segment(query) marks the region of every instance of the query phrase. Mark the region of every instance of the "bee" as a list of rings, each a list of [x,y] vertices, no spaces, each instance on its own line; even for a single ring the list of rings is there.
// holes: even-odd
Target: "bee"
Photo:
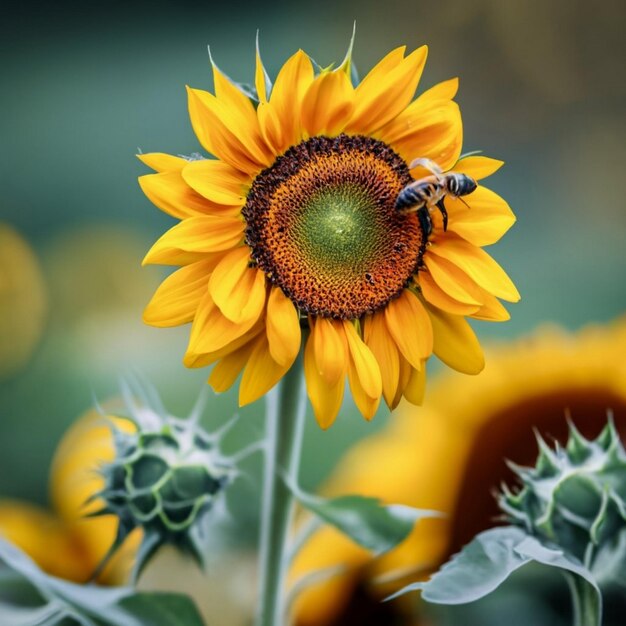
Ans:
[[[406,212],[415,211],[427,236],[432,232],[432,225],[430,214],[435,206],[439,209],[443,217],[443,230],[447,231],[448,214],[443,201],[447,195],[460,199],[467,205],[461,197],[471,193],[476,189],[477,184],[474,179],[462,173],[452,172],[443,173],[440,167],[430,159],[419,158],[410,163],[409,170],[420,165],[431,171],[432,175],[411,182],[402,189],[397,197],[395,206],[397,211]]]

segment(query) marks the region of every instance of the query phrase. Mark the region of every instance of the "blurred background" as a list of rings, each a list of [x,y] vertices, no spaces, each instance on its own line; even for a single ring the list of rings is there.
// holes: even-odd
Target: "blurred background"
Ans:
[[[145,199],[135,179],[147,170],[134,157],[138,150],[188,154],[200,150],[188,120],[184,85],[211,88],[207,43],[220,67],[236,80],[253,81],[255,36],[258,28],[265,64],[273,76],[283,61],[301,46],[323,66],[343,58],[355,18],[357,29],[354,60],[362,75],[393,46],[429,44],[429,57],[420,90],[453,76],[461,77],[459,96],[465,127],[465,151],[478,149],[507,163],[487,184],[508,200],[519,221],[491,254],[504,266],[522,293],[522,302],[511,307],[512,320],[505,324],[476,323],[475,327],[482,342],[514,339],[550,321],[573,331],[590,322],[608,322],[626,311],[625,265],[626,210],[622,188],[626,129],[624,80],[626,7],[620,0],[607,0],[592,7],[582,1],[488,0],[426,2],[350,0],[325,6],[312,3],[138,2],[16,4],[5,10],[0,25],[0,91],[2,95],[0,174],[0,488],[0,498],[17,497],[46,505],[49,464],[62,433],[97,400],[116,395],[119,377],[134,367],[152,381],[174,415],[189,413],[208,372],[185,370],[182,363],[189,328],[161,330],[143,326],[140,313],[167,269],[139,266],[151,243],[174,222]],[[390,416],[384,408],[370,425],[361,420],[348,398],[340,420],[325,434],[309,419],[302,476],[303,486],[313,488],[326,478],[346,449],[355,441],[384,427]],[[225,529],[221,546],[254,547],[259,493],[254,480],[240,482],[231,496],[232,521]],[[234,449],[262,433],[262,402],[240,410],[241,421],[227,443]],[[210,398],[205,424],[222,424],[236,409],[236,392]]]

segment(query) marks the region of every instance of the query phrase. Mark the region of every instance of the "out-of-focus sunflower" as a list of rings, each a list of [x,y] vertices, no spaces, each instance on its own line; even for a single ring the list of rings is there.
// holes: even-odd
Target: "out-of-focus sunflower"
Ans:
[[[84,516],[100,507],[97,501],[86,504],[87,499],[104,486],[104,481],[97,471],[101,464],[114,458],[114,449],[110,428],[98,413],[91,411],[73,425],[59,444],[50,472],[50,491],[52,510],[46,510],[38,506],[15,500],[0,501],[0,534],[22,549],[44,570],[59,577],[81,583],[89,580],[113,543],[117,528],[117,519],[112,516],[89,518]],[[140,538],[136,533],[111,560],[98,580],[106,584],[121,583],[127,576]],[[113,418],[118,427],[127,430],[134,428],[130,421]]]
[[[42,334],[47,306],[47,295],[39,263],[31,248],[21,236],[10,226],[0,223],[0,379],[14,373],[24,366],[32,354]]]
[[[427,57],[425,45],[407,55],[404,46],[391,51],[360,82],[351,80],[351,55],[337,68],[319,69],[301,49],[284,63],[272,86],[257,51],[255,95],[236,86],[213,64],[214,93],[188,88],[190,120],[201,144],[215,159],[177,157],[160,153],[143,154],[138,157],[158,173],[139,178],[144,193],[162,210],[181,221],[155,243],[144,262],[183,266],[163,282],[144,313],[145,322],[159,327],[193,322],[185,364],[193,368],[216,363],[208,381],[218,392],[229,388],[243,370],[239,396],[240,405],[255,401],[277,383],[294,362],[302,342],[302,325],[311,328],[303,356],[307,389],[318,423],[325,429],[332,424],[341,406],[346,375],[357,407],[368,420],[374,416],[382,396],[393,409],[403,396],[415,404],[421,401],[425,379],[425,362],[433,353],[456,370],[477,374],[484,365],[482,350],[465,317],[497,321],[509,319],[498,298],[517,302],[519,294],[505,272],[481,247],[494,243],[513,225],[515,218],[504,200],[480,184],[466,199],[470,209],[451,195],[444,200],[450,218],[446,232],[437,210],[421,221],[416,212],[401,213],[394,207],[399,193],[409,183],[430,174],[422,165],[409,169],[415,158],[429,158],[444,171],[453,170],[480,180],[495,172],[503,162],[478,155],[460,159],[463,126],[455,98],[457,79],[442,82],[413,99]]]
[[[533,429],[564,443],[567,439],[567,410],[578,428],[587,437],[596,436],[606,422],[607,410],[611,409],[623,438],[626,433],[626,318],[606,327],[592,326],[572,336],[554,328],[543,329],[528,338],[492,349],[484,372],[476,379],[468,380],[451,372],[438,378],[419,413],[405,405],[386,431],[355,446],[324,490],[328,494],[360,493],[379,497],[386,501],[442,511],[446,518],[422,520],[404,544],[382,558],[372,560],[370,555],[330,528],[321,529],[302,550],[292,573],[296,578],[307,572],[339,564],[347,565],[349,573],[305,591],[297,604],[298,626],[320,626],[383,623],[368,620],[369,604],[386,613],[384,623],[412,623],[398,617],[407,606],[398,601],[379,606],[379,601],[393,589],[431,571],[480,531],[495,525],[499,514],[494,493],[503,480],[512,485],[513,475],[504,462],[506,458],[523,465],[533,465],[538,450]],[[391,573],[407,573],[391,584],[375,584]]]

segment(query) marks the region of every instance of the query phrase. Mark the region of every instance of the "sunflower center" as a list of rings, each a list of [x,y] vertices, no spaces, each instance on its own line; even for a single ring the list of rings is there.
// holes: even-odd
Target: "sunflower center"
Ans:
[[[384,143],[367,137],[341,135],[335,138],[313,137],[290,149],[254,180],[243,211],[247,224],[247,242],[258,265],[302,311],[318,316],[352,320],[380,308],[401,292],[419,266],[424,250],[426,239],[415,214],[401,214],[395,210],[395,199],[402,188],[412,180],[406,162]]]

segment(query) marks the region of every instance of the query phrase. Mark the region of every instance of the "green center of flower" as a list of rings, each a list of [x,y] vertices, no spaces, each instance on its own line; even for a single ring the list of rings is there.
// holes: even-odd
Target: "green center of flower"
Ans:
[[[395,210],[395,199],[402,188],[412,180],[406,163],[384,143],[370,138],[341,136],[334,138],[314,137],[290,149],[255,179],[243,211],[248,226],[246,234],[253,258],[269,277],[302,311],[313,315],[345,319],[354,319],[381,308],[402,291],[421,262],[426,239],[415,214],[401,214]]]
[[[323,271],[348,271],[354,273],[356,277],[367,270],[368,266],[375,261],[376,248],[384,241],[385,234],[377,217],[376,205],[365,191],[352,182],[336,184],[313,194],[308,204],[303,207],[302,216],[294,228],[293,236],[309,259]]]

